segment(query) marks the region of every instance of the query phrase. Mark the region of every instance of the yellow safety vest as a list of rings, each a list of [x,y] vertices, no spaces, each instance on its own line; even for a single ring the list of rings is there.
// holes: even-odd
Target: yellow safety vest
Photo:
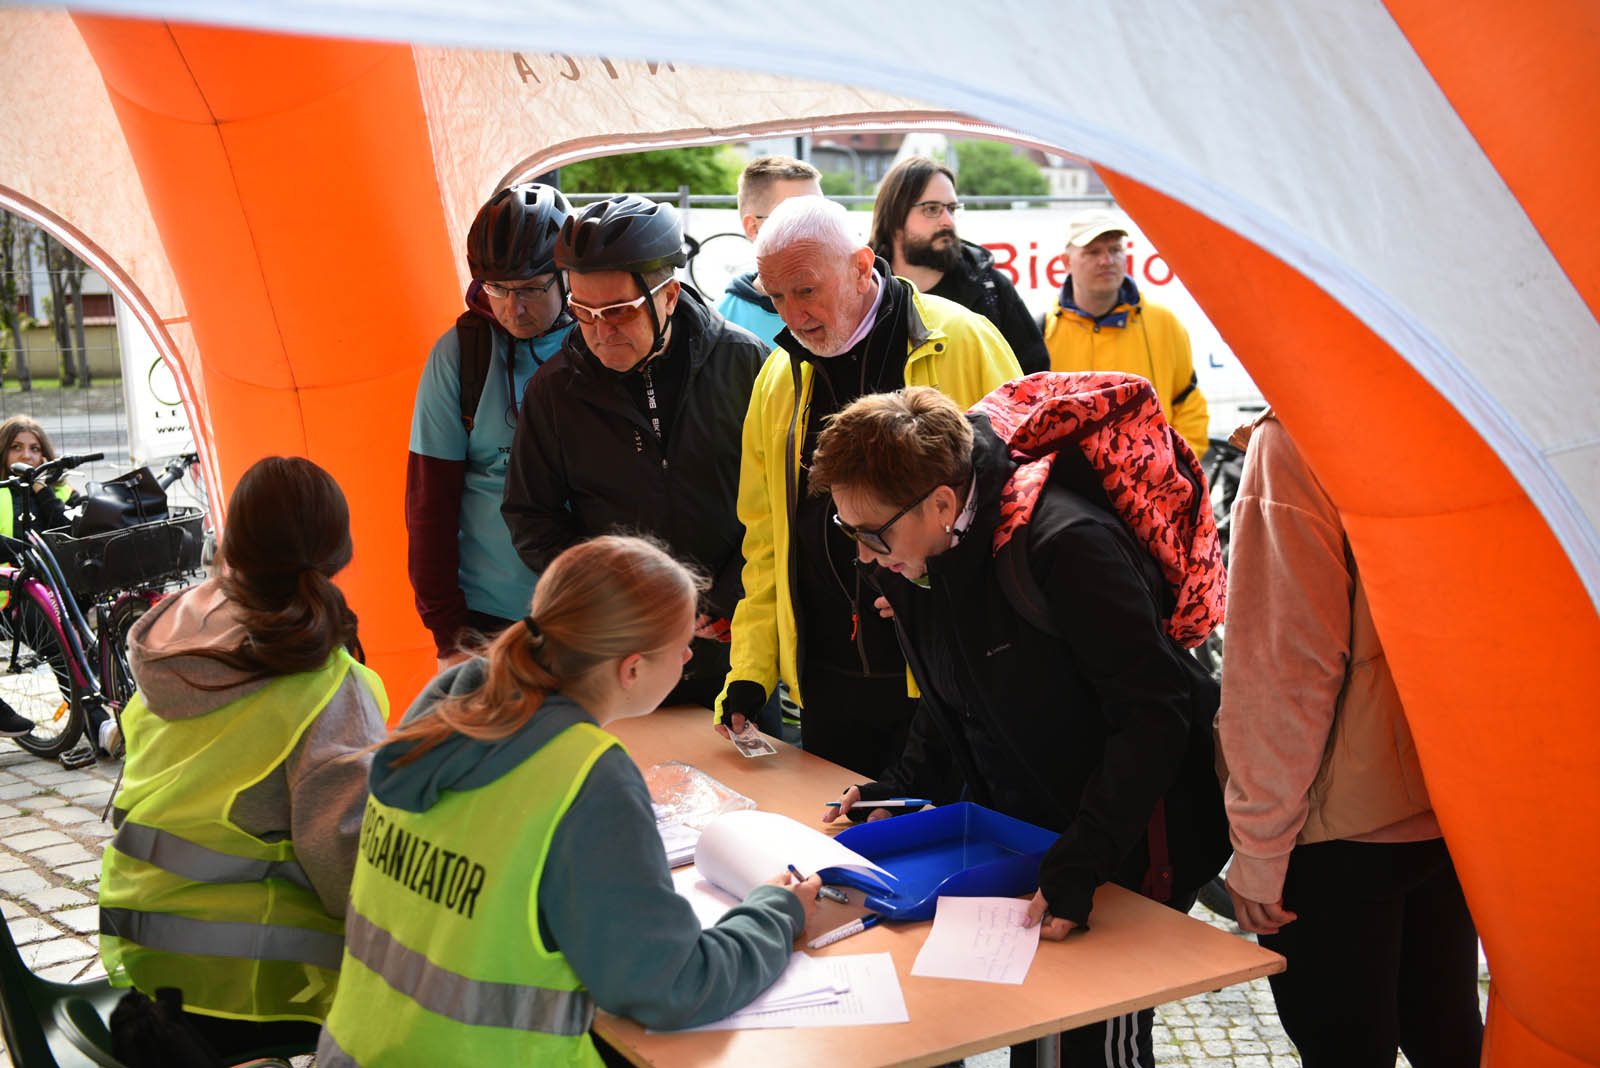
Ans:
[[[13,537],[15,504],[8,496],[0,501],[0,537]],[[59,483],[52,489],[56,496],[65,504],[72,492],[71,488],[64,483]],[[10,588],[0,588],[0,608],[4,608],[9,603],[10,597]],[[13,490],[7,493],[17,492]]]
[[[597,1067],[602,1064],[588,1033],[595,1009],[592,998],[560,952],[545,945],[539,932],[538,892],[552,837],[597,759],[618,741],[597,727],[582,723],[569,726],[501,779],[470,791],[447,790],[427,812],[408,812],[369,798],[346,922],[346,944],[339,989],[319,1049],[319,1068],[460,1064]]]
[[[122,786],[116,795],[119,829],[105,852],[100,887],[100,953],[113,985],[133,985],[148,995],[165,986],[180,987],[187,1011],[234,1019],[323,1021],[332,1002],[343,946],[343,923],[327,914],[305,871],[297,863],[293,840],[265,842],[230,822],[229,811],[238,796],[280,768],[351,671],[356,672],[386,713],[387,700],[379,677],[339,648],[320,669],[277,678],[259,690],[199,717],[166,722],[152,712],[138,693],[121,714],[128,752]]]

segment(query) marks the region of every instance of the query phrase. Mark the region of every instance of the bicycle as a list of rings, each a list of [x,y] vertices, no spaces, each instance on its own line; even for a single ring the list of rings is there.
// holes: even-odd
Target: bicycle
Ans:
[[[1244,451],[1223,438],[1210,438],[1208,449],[1202,462],[1224,565],[1228,563],[1231,535],[1231,510],[1239,488],[1244,460]],[[1220,681],[1222,666],[1222,650],[1225,633],[1225,623],[1217,626],[1193,652],[1197,659]]]
[[[0,616],[0,698],[35,726],[15,741],[28,752],[51,759],[69,750],[85,731],[92,707],[116,717],[135,689],[126,658],[126,637],[134,622],[177,581],[199,570],[204,511],[188,508],[141,523],[142,514],[128,527],[79,537],[63,530],[33,531],[25,486],[57,478],[61,473],[104,455],[64,456],[0,481],[0,488],[23,489],[25,537],[0,539],[15,563],[0,565],[0,586],[10,594]],[[161,493],[199,460],[192,453],[169,462],[163,480],[143,472]],[[95,618],[92,626],[85,614],[85,603]]]

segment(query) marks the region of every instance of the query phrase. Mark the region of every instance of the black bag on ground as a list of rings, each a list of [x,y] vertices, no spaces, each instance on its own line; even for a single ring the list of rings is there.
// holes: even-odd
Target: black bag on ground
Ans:
[[[110,1024],[114,1056],[129,1068],[225,1068],[223,1060],[183,1013],[181,990],[165,987],[157,989],[155,1001],[138,991],[131,991],[120,999],[111,1015]]]

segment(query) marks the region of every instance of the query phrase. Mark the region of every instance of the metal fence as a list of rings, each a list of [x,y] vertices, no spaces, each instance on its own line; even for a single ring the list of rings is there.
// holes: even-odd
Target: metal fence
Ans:
[[[970,207],[1047,207],[1054,204],[1071,205],[1108,205],[1113,202],[1107,195],[1042,195],[1020,196],[998,195],[969,195],[960,197],[961,204]],[[637,195],[660,202],[671,202],[684,211],[692,207],[736,207],[736,196],[732,194],[691,194],[689,186],[684,185],[675,192],[646,192]],[[840,195],[827,198],[847,206],[871,206],[876,198],[872,195]],[[618,193],[566,193],[568,200],[575,204],[586,204],[616,196]]]

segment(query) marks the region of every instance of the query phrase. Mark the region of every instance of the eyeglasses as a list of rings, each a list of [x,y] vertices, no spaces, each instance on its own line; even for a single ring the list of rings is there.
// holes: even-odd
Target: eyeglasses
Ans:
[[[924,218],[932,220],[938,219],[942,213],[948,211],[952,217],[962,212],[964,206],[960,201],[948,202],[931,200],[914,203],[910,210],[920,212]]]
[[[499,299],[509,299],[518,296],[527,301],[545,296],[559,281],[559,277],[552,277],[551,281],[543,286],[531,285],[512,287],[500,283],[490,282],[480,282],[483,291],[491,297]]]
[[[939,487],[936,485],[925,492],[879,527],[874,529],[858,528],[844,521],[835,510],[833,522],[838,529],[852,540],[864,545],[870,550],[880,555],[889,555],[890,551],[885,537],[888,531],[897,521],[919,505]]]
[[[627,301],[594,308],[569,299],[568,306],[576,319],[581,323],[587,325],[601,319],[614,326],[619,326],[633,319],[640,311],[646,301],[653,298],[655,294],[675,279],[669,278],[648,291],[646,295]]]

